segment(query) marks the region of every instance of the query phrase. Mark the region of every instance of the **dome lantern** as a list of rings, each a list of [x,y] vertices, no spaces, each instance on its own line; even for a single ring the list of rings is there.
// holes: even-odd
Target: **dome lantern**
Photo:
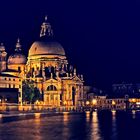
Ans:
[[[20,40],[18,37],[15,50],[17,52],[21,51],[21,47]]]
[[[20,40],[18,37],[15,50],[16,51],[18,52],[21,51],[21,47]]]
[[[41,26],[40,37],[46,36],[49,37],[53,36],[53,31],[49,22],[47,22],[47,16],[45,16],[45,21],[43,22]]]
[[[5,47],[3,43],[1,43],[0,46],[0,52],[4,52],[5,51]]]

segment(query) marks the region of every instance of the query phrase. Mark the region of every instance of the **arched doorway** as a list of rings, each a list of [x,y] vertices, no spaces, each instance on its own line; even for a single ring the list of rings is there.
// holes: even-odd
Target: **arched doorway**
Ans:
[[[60,104],[60,94],[59,94],[57,89],[55,85],[49,85],[46,89],[45,96],[45,100],[46,104],[54,106],[59,106]]]
[[[72,98],[73,104],[75,107],[75,100],[76,90],[73,86],[72,89]]]
[[[47,87],[47,91],[57,91],[57,88],[53,85],[51,85]]]

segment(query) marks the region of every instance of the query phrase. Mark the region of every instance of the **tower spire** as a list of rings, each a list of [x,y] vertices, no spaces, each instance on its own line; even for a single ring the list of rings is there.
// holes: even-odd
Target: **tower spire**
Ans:
[[[18,37],[17,41],[15,51],[21,51],[21,47],[20,40]]]
[[[51,37],[49,36],[53,36],[53,31],[49,22],[47,22],[48,18],[49,17],[45,16],[45,21],[43,22],[41,26],[40,37],[46,36]]]
[[[5,51],[5,47],[3,43],[1,43],[0,46],[0,52],[1,52]]]
[[[7,64],[6,66],[6,60],[7,54],[5,50],[5,47],[3,43],[1,43],[0,46],[0,72],[5,71],[3,70],[7,70],[6,69]]]

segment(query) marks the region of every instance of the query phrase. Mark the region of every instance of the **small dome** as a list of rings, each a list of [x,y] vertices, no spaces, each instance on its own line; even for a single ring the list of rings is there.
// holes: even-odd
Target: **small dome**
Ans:
[[[17,53],[14,54],[9,56],[8,60],[8,64],[26,64],[27,59],[26,58],[23,54]]]
[[[33,43],[29,51],[29,52],[28,56],[39,55],[58,55],[65,56],[65,52],[62,46],[57,42],[54,41],[50,42],[52,41],[45,42],[37,41]]]

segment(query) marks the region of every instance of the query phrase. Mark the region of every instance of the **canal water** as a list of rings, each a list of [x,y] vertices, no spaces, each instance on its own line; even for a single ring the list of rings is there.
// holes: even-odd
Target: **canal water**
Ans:
[[[31,116],[26,117],[26,115],[20,115],[16,117],[7,117],[1,120],[0,127],[0,140],[139,140],[140,138],[140,113],[139,111],[135,112],[136,111],[129,112],[121,111],[117,112],[113,111],[101,111],[99,112],[93,112],[91,113],[89,112],[73,114],[66,113],[66,112],[62,114],[45,116],[42,117],[40,113],[35,113],[33,118],[32,114]]]

